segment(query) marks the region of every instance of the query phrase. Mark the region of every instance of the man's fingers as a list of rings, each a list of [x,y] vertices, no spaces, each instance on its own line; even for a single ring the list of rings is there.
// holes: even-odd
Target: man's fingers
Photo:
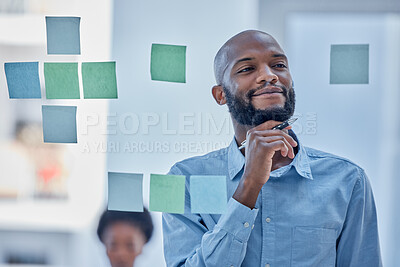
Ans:
[[[297,146],[297,142],[288,134],[281,130],[264,130],[260,131],[250,130],[247,135],[247,140],[250,140],[257,137],[257,136],[261,137],[276,136],[282,136],[287,140],[290,145],[290,146],[295,147]]]
[[[294,150],[292,146],[284,137],[280,136],[272,136],[268,137],[264,137],[260,138],[261,140],[267,144],[272,144],[272,142],[274,146],[274,151],[278,151],[276,149],[280,150],[281,151],[281,155],[284,157],[288,156],[293,159],[295,157]]]

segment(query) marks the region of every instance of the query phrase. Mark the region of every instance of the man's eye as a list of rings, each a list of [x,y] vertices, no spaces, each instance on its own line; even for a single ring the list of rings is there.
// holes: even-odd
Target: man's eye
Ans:
[[[273,65],[278,68],[287,68],[285,64],[280,63],[278,64]]]
[[[242,69],[241,69],[236,73],[241,73],[248,72],[254,69],[253,67],[247,67]]]

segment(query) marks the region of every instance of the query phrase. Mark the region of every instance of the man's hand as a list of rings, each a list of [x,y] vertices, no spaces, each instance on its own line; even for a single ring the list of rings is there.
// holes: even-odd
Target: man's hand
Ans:
[[[253,128],[247,132],[245,153],[246,157],[246,161],[244,173],[238,187],[233,196],[236,200],[253,209],[259,193],[263,185],[268,181],[273,164],[273,156],[279,151],[282,157],[288,157],[292,160],[295,156],[293,147],[297,147],[297,142],[283,130],[270,130],[274,127],[280,124],[280,122],[274,121],[268,121]]]

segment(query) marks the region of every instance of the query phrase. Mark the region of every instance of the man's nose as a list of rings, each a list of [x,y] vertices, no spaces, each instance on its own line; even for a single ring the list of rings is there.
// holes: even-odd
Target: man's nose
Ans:
[[[261,67],[258,73],[257,82],[258,83],[260,84],[268,82],[269,83],[274,84],[278,81],[278,77],[269,66],[266,66],[262,68]]]

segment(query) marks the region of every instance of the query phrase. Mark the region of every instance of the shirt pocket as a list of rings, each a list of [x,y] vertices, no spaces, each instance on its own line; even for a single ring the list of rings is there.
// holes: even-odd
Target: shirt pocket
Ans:
[[[294,267],[302,266],[313,267],[328,267],[335,266],[336,258],[336,230],[327,228],[305,227],[294,227],[292,234],[292,245],[291,266]]]

